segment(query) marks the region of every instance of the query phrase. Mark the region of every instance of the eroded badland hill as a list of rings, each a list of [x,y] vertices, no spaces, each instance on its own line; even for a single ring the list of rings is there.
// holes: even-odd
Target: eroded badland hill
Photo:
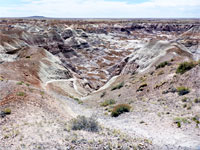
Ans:
[[[70,20],[30,19],[0,19],[0,150],[69,150],[73,149],[80,150],[92,149],[101,150],[117,149],[121,150],[138,149],[166,150],[171,149],[187,150],[200,149],[200,32],[200,23],[199,19],[183,20],[87,20]]]

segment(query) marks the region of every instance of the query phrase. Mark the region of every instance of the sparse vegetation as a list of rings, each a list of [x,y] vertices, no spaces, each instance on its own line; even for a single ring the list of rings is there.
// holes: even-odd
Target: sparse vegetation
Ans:
[[[185,97],[180,101],[185,102],[187,102],[188,98],[186,97]]]
[[[178,95],[180,96],[188,94],[190,92],[189,88],[183,87],[185,86],[181,86],[177,88]]]
[[[174,117],[174,123],[176,123],[178,128],[180,128],[183,122],[184,123],[190,123],[187,118],[176,117],[175,119]]]
[[[200,123],[200,120],[198,116],[196,116],[192,118],[192,122],[193,120],[196,124],[196,126],[197,128]]]
[[[147,78],[145,77],[147,76],[143,76],[142,78],[141,76],[139,80],[142,82],[145,82]]]
[[[187,104],[183,104],[183,108],[186,108],[187,106]]]
[[[4,135],[4,139],[8,139],[9,137],[9,135]]]
[[[124,82],[122,82],[116,85],[111,88],[111,91],[118,89],[120,89],[124,86]]]
[[[116,105],[113,109],[111,115],[113,117],[117,117],[123,113],[126,112],[130,112],[131,106],[127,104],[118,104],[120,105]]]
[[[185,123],[189,123],[188,119],[187,118],[177,117],[173,119],[175,120],[173,121],[179,121]]]
[[[177,67],[176,73],[183,74],[188,71],[192,69],[192,68],[196,66],[197,65],[193,62],[184,62],[180,64],[179,63],[178,69]]]
[[[164,74],[164,71],[162,70],[160,71],[159,71],[157,75],[159,76]]]
[[[105,100],[102,104],[101,102],[101,106],[105,107],[111,105],[115,104],[116,103],[115,100],[111,99],[109,100]]]
[[[11,114],[11,109],[9,108],[5,108],[3,111],[3,113],[7,115]]]
[[[40,94],[43,95],[46,93],[44,91],[40,91]]]
[[[197,148],[194,143],[198,143],[199,129],[195,129],[195,125],[200,126],[200,106],[198,88],[200,61],[194,68],[182,75],[175,72],[180,63],[189,58],[198,58],[198,52],[189,53],[183,47],[190,49],[200,46],[199,35],[198,20],[182,19],[127,19],[105,19],[72,19],[65,20],[41,18],[33,17],[19,21],[13,19],[6,18],[6,25],[0,20],[1,35],[8,35],[8,42],[0,40],[3,55],[0,64],[0,118],[1,122],[0,137],[0,149],[62,149],[117,149],[162,149],[190,148]],[[180,86],[185,86],[178,92],[183,92],[184,87],[190,93],[179,97],[176,89]],[[11,108],[10,115],[3,114],[4,108]],[[92,113],[96,114],[98,118],[86,117]],[[176,136],[167,134],[173,132]],[[20,33],[14,33],[16,29]],[[159,63],[153,63],[159,59]]]
[[[78,116],[77,118],[72,120],[72,124],[71,129],[74,130],[83,130],[91,132],[98,132],[100,127],[99,128],[98,122],[93,118],[95,117],[86,118],[88,117],[82,116]]]
[[[25,96],[25,93],[23,92],[19,92],[18,91],[17,96]]]
[[[148,83],[142,83],[137,90],[138,91],[143,91],[144,89],[145,86],[146,88],[147,84]]]
[[[79,98],[75,98],[73,99],[79,103],[77,104],[83,104],[83,100],[82,102]]]
[[[200,103],[200,99],[199,98],[195,98],[197,99],[194,99],[195,104],[196,103]]]
[[[3,81],[4,80],[3,76],[0,76],[0,81]]]
[[[155,86],[154,89],[160,88],[161,87],[168,82],[164,81],[160,83]]]
[[[23,85],[24,82],[23,81],[19,81],[18,83],[17,81],[17,85]]]
[[[177,122],[177,127],[180,128],[181,126],[181,122]]]
[[[163,68],[168,65],[169,65],[171,64],[167,61],[165,61],[156,66],[156,69]]]
[[[74,96],[68,96],[78,102],[78,104],[83,104],[83,100],[82,102],[79,98],[72,97]]]
[[[102,99],[106,94],[106,92],[103,92],[100,96]]]

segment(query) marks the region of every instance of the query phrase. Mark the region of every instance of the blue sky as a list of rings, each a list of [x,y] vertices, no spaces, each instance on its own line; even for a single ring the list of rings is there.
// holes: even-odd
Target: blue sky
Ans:
[[[0,17],[16,17],[35,16],[35,15],[51,17],[74,18],[200,18],[200,0],[0,0]]]

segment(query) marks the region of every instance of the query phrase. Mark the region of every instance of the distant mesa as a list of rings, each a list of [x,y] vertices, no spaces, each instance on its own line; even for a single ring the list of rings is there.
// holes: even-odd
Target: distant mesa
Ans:
[[[45,19],[47,17],[41,16],[30,16],[26,18],[35,19]]]

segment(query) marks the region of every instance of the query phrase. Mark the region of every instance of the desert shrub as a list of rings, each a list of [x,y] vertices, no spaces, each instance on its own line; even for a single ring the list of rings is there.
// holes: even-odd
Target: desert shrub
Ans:
[[[192,118],[192,121],[194,121],[194,123],[195,121],[197,128],[200,123],[200,118],[197,116],[196,116]]]
[[[103,92],[100,96],[102,99],[106,94],[106,92]]]
[[[147,83],[142,83],[137,90],[138,91],[143,91],[144,89],[147,85]]]
[[[177,127],[180,128],[181,128],[181,122],[177,122]]]
[[[105,100],[102,104],[101,102],[101,106],[105,107],[111,105],[115,104],[116,103],[115,100],[111,99],[109,100]]]
[[[183,74],[188,71],[192,69],[194,66],[195,68],[195,63],[193,62],[184,62],[180,64],[179,63],[178,69],[177,67],[176,73]]]
[[[15,84],[19,85],[23,85],[24,82],[22,81],[20,81]]]
[[[176,123],[178,128],[180,128],[182,123],[190,123],[188,119],[186,118],[185,118],[178,117],[174,118],[174,123]]]
[[[83,130],[91,132],[97,132],[99,131],[99,127],[98,123],[94,117],[86,118],[88,117],[82,116],[78,116],[77,118],[72,120],[72,124],[71,129],[74,130]]]
[[[83,101],[78,98],[74,98],[76,97],[70,95],[69,97],[72,99],[73,99],[79,103],[77,104],[83,104]]]
[[[164,74],[164,71],[162,70],[160,71],[159,71],[157,75],[159,76]]]
[[[0,76],[0,81],[3,81],[4,80],[3,76]]]
[[[17,96],[25,96],[25,93],[23,92],[19,92],[18,91]]]
[[[124,82],[122,82],[116,85],[111,88],[111,91],[118,89],[120,89],[124,86]]]
[[[163,62],[156,66],[156,69],[163,68],[168,65],[169,65],[171,64],[167,61],[166,61],[164,62]]]
[[[186,97],[185,97],[180,101],[185,102],[187,102],[188,98]]]
[[[187,88],[183,86],[179,87],[178,86],[177,91],[179,96],[185,95],[189,93],[190,92],[189,88]]]
[[[187,106],[187,104],[183,104],[183,108],[186,108]]]
[[[111,113],[112,118],[113,117],[117,117],[123,113],[125,112],[129,112],[131,108],[131,106],[127,104],[118,104],[120,105],[116,105],[113,109]]]
[[[11,114],[11,109],[9,108],[7,108],[3,110],[3,113],[7,115]]]
[[[31,85],[29,83],[25,83],[27,84],[25,85],[29,87]]]
[[[81,99],[75,98],[73,99],[79,103],[77,104],[83,104],[83,101],[79,100]]]
[[[200,99],[197,98],[195,99],[194,100],[195,103],[200,103]]]
[[[142,78],[141,76],[139,80],[142,82],[145,82],[147,78],[148,77],[143,76]]]

